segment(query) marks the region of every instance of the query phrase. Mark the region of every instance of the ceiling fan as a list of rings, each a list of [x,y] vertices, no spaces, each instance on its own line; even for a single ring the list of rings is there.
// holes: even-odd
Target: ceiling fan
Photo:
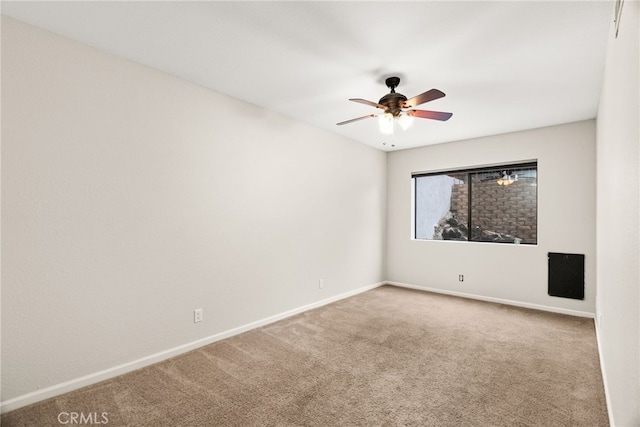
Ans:
[[[408,99],[403,95],[394,91],[400,82],[400,77],[390,77],[385,80],[386,85],[390,88],[390,93],[382,97],[377,103],[363,99],[357,98],[353,98],[348,100],[382,109],[385,112],[378,114],[371,114],[337,123],[337,125],[344,125],[368,118],[379,117],[379,121],[380,131],[388,134],[393,133],[393,120],[397,119],[401,127],[405,130],[409,125],[414,117],[446,121],[452,116],[453,113],[412,109],[421,104],[444,97],[444,93],[436,89],[432,89],[412,98]]]

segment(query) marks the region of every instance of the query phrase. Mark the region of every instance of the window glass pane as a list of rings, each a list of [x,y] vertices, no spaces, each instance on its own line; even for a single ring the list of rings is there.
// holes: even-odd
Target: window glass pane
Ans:
[[[516,169],[499,169],[471,173],[471,210],[472,214],[471,223],[472,234],[471,241],[537,244],[537,175],[536,166]]]
[[[446,174],[415,177],[415,238],[430,240],[467,240],[468,233],[467,222],[468,200],[467,173],[452,173]]]

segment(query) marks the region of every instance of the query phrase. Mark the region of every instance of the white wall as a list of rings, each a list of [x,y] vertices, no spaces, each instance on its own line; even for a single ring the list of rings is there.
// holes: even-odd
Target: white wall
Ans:
[[[599,340],[603,368],[610,405],[610,414],[616,426],[640,426],[640,251],[639,247],[640,233],[640,83],[640,3],[625,0],[618,38],[614,38],[614,29],[610,30],[603,86],[597,120],[597,201],[598,285],[597,304]]]
[[[4,17],[2,23],[2,397],[8,401],[65,382],[384,280],[386,158],[383,152],[305,125]],[[204,308],[204,322],[193,324],[193,308]],[[326,287],[319,290],[318,279],[324,279]]]
[[[393,152],[388,155],[387,171],[388,175],[387,279],[391,281],[448,292],[461,293],[486,299],[506,300],[528,306],[551,308],[566,312],[595,313],[595,122],[591,120],[564,125]],[[484,243],[412,240],[411,235],[411,173],[443,170],[533,160],[538,159],[538,246]],[[564,252],[585,254],[585,300],[580,300],[552,297],[547,294],[547,252]],[[464,282],[458,282],[458,274],[464,274]]]

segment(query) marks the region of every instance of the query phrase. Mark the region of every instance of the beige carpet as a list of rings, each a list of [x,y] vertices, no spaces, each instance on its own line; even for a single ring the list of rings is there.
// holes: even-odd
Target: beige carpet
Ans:
[[[2,426],[59,426],[59,412],[107,413],[108,426],[502,426],[608,426],[593,320],[535,311],[388,286],[382,287],[263,327],[106,382],[2,415]]]

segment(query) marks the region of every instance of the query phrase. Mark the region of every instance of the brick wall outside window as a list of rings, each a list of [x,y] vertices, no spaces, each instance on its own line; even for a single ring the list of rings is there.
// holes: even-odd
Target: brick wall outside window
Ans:
[[[479,226],[484,230],[488,230],[510,235],[523,239],[523,243],[535,243],[537,235],[537,222],[536,218],[537,192],[534,180],[521,179],[508,186],[500,186],[493,180],[473,183],[472,228]],[[461,222],[467,222],[468,184],[457,184],[452,187],[451,210]]]

